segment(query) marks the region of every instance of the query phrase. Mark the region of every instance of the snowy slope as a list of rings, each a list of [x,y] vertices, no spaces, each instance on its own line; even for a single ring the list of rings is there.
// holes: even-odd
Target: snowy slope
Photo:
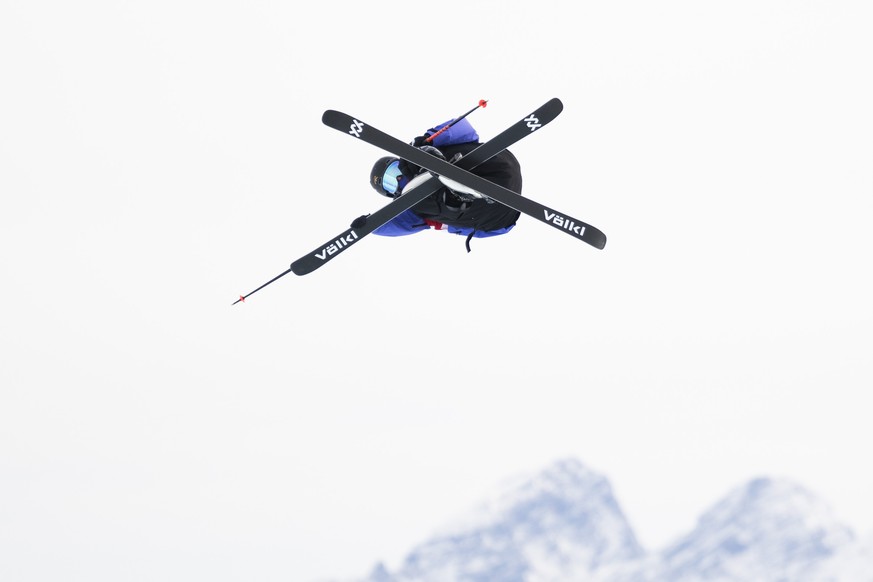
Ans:
[[[842,549],[815,569],[811,571],[807,578],[802,578],[803,582],[873,582],[873,533],[865,538]]]

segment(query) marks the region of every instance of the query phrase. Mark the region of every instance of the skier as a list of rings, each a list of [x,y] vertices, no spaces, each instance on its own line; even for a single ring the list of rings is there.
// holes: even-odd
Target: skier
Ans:
[[[606,243],[606,235],[597,228],[520,195],[522,182],[518,160],[505,149],[548,124],[560,114],[564,106],[555,97],[484,144],[478,144],[478,135],[464,118],[475,110],[486,105],[482,99],[478,106],[452,121],[433,128],[408,145],[342,112],[331,110],[324,111],[321,122],[330,127],[393,153],[396,157],[379,159],[371,173],[371,184],[379,193],[392,198],[410,194],[412,198],[396,200],[373,213],[356,218],[348,229],[292,263],[288,269],[246,295],[240,295],[234,305],[291,272],[300,275],[311,273],[370,233],[376,232],[385,236],[397,236],[445,226],[451,232],[467,236],[467,251],[472,237],[484,237],[504,234],[513,228],[521,212],[539,220],[598,249],[603,249]],[[413,159],[426,166],[454,177],[432,177],[431,173],[408,163],[397,156]],[[457,167],[449,167],[446,161],[429,159],[428,155],[439,157],[451,156],[448,162],[457,163]],[[488,197],[461,183],[466,182],[487,193]],[[411,209],[397,215],[394,209],[401,207]],[[425,189],[413,193],[417,186]],[[371,216],[373,224],[366,223]],[[475,174],[468,175],[471,167]]]
[[[470,239],[501,235],[510,231],[518,220],[520,213],[456,182],[440,176],[444,187],[375,230],[374,234],[385,236],[403,236],[434,228],[466,237],[466,249],[470,251]],[[480,145],[478,134],[467,119],[463,118],[441,133],[441,129],[451,124],[452,120],[436,126],[413,140],[412,145],[440,158],[453,163]],[[375,163],[371,172],[370,184],[378,193],[394,199],[416,187],[430,175],[426,170],[396,157],[382,157]],[[515,192],[521,194],[522,180],[519,162],[511,152],[505,150],[470,171],[475,174]],[[430,143],[426,140],[435,135]]]

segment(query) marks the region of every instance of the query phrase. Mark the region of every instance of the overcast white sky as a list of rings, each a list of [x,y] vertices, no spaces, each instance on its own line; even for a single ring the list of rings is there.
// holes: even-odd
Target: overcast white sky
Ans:
[[[377,559],[394,565],[408,549],[511,475],[572,455],[607,477],[646,548],[657,549],[688,530],[701,512],[739,483],[761,474],[794,478],[824,498],[857,533],[873,531],[873,470],[870,465],[873,332],[871,202],[873,190],[873,6],[869,2],[797,1],[571,3],[546,2],[325,2],[299,7],[277,2],[50,2],[9,0],[0,6],[0,354],[0,578],[7,580],[309,580],[365,574]],[[601,252],[525,216],[510,236],[476,242],[466,255],[462,238],[434,231],[399,240],[371,236],[311,276],[289,275],[234,308],[230,303],[384,202],[366,185],[369,167],[382,152],[321,125],[324,109],[340,109],[405,140],[488,99],[470,119],[486,140],[554,96],[566,109],[550,126],[513,148],[524,168],[524,194],[600,227],[610,238]]]

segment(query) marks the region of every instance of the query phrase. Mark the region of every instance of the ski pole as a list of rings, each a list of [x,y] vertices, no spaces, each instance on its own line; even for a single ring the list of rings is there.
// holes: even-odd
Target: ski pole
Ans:
[[[232,306],[240,302],[244,302],[246,298],[275,281],[292,271],[290,268],[289,269],[252,291],[246,295],[240,295],[239,299],[232,303]]]
[[[439,130],[437,132],[425,139],[426,143],[431,143],[433,139],[442,133],[447,130],[458,122],[463,119],[476,110],[481,107],[484,108],[487,104],[487,100],[480,100],[478,105],[467,112]]]

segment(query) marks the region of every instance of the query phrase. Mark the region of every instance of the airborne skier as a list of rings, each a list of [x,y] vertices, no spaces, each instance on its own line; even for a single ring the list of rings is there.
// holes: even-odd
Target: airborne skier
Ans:
[[[505,149],[555,119],[563,108],[561,100],[554,98],[486,143],[478,144],[478,136],[469,124],[459,126],[454,138],[449,135],[442,147],[453,157],[446,161],[444,153],[428,143],[458,124],[477,107],[451,122],[430,130],[411,144],[407,144],[346,114],[333,110],[324,111],[322,123],[387,151],[394,157],[381,159],[374,168],[371,178],[373,187],[394,200],[373,213],[356,218],[347,230],[315,250],[294,261],[287,270],[236,300],[235,304],[291,272],[301,276],[312,272],[340,254],[369,233],[379,230],[384,235],[407,234],[442,224],[450,224],[450,231],[467,235],[468,251],[470,238],[503,234],[510,230],[521,212],[599,249],[605,248],[606,236],[602,231],[582,221],[560,213],[520,194],[521,178],[517,160]],[[471,171],[499,156],[503,159],[502,169]],[[405,222],[414,218],[424,223]],[[486,102],[481,100],[478,107],[484,107]]]

